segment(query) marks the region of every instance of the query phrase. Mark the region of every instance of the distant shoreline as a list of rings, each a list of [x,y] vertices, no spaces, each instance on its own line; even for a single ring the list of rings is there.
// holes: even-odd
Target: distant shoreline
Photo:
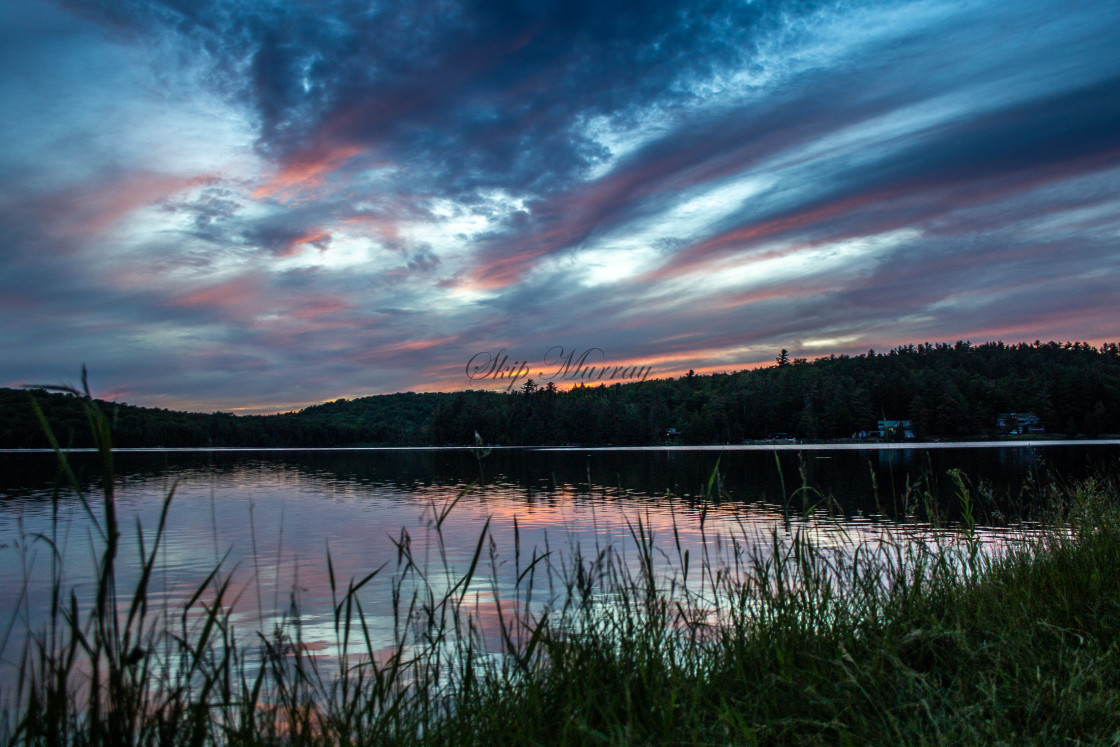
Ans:
[[[738,451],[883,450],[976,448],[1014,448],[1045,446],[1120,445],[1120,438],[1101,439],[1049,439],[879,442],[834,442],[672,445],[620,445],[610,446],[552,445],[466,446],[460,445],[428,446],[265,447],[116,447],[111,450],[115,453],[182,453],[297,452],[390,451],[473,451],[498,449],[571,452],[576,451]],[[54,450],[47,448],[0,449],[0,454],[53,454]],[[63,449],[67,453],[98,453],[94,448]]]

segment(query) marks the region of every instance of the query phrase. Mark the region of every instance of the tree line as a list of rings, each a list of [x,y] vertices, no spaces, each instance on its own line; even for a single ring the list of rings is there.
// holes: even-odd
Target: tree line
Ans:
[[[729,373],[698,375],[560,390],[528,381],[512,393],[478,390],[443,393],[402,393],[328,402],[293,413],[262,416],[187,413],[108,402],[100,405],[111,421],[117,447],[259,446],[268,447],[382,445],[618,445],[733,443],[780,436],[803,439],[840,439],[875,429],[878,419],[910,420],[916,438],[994,437],[1000,412],[1033,412],[1050,434],[1091,437],[1120,433],[1120,346],[1110,343],[1097,348],[1083,342],[1016,344],[959,342],[900,346],[885,353],[833,356],[810,361],[780,352],[773,366]],[[77,396],[43,391],[0,389],[0,448],[46,447],[48,442],[30,404],[33,396],[62,446],[90,446],[89,429]]]

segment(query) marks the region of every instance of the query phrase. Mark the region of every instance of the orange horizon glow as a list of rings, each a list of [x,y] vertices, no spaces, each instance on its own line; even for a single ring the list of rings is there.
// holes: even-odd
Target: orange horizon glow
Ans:
[[[267,415],[293,413],[306,408],[343,399],[348,400],[405,393],[426,394],[483,391],[506,392],[509,379],[485,379],[492,386],[468,386],[464,368],[447,364],[437,368],[445,373],[426,378],[417,389],[377,392],[341,392],[318,401],[306,401],[291,403],[256,403],[213,409],[192,398],[171,398],[158,405],[132,405],[145,407],[156,406],[186,412],[228,411],[240,415]],[[634,358],[620,359],[634,365],[650,365],[654,362],[684,361],[684,365],[673,373],[653,371],[646,381],[661,381],[679,379],[690,369],[697,375],[730,374],[775,366],[773,357],[704,365],[700,355],[680,353],[653,359]],[[857,346],[839,346],[831,352],[809,351],[796,348],[790,348],[790,358],[803,357],[810,362],[836,355],[860,356],[873,348],[883,355],[893,349],[913,344],[955,344],[956,340],[925,340],[920,343],[890,343],[864,340]],[[555,381],[558,391],[566,392],[577,387],[636,383],[636,379],[596,379]],[[1034,340],[1016,339],[1010,342],[986,335],[964,335],[958,338],[976,346],[1001,342],[1008,346],[1023,344],[1033,345]],[[1097,349],[1106,344],[1120,344],[1120,340],[1095,337],[1076,341],[1090,345]],[[528,378],[538,378],[526,376],[517,380],[512,391],[518,390]],[[112,402],[128,394],[126,390],[114,396]],[[547,386],[547,381],[537,382],[539,386]],[[698,352],[713,352],[710,348]]]

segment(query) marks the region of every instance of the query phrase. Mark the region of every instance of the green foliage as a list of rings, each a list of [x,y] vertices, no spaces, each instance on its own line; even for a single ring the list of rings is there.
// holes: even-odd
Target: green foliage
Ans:
[[[779,357],[777,366],[702,377],[691,372],[679,378],[558,390],[552,380],[545,387],[529,381],[513,392],[476,391],[382,395],[326,403],[288,414],[240,417],[219,413],[203,415],[101,402],[120,446],[238,446],[473,445],[476,431],[487,443],[506,445],[641,445],[662,443],[671,427],[680,434],[677,443],[734,443],[782,434],[804,439],[835,439],[874,429],[878,419],[911,420],[918,437],[965,438],[997,435],[996,418],[1002,412],[1035,412],[1049,433],[1076,437],[1120,433],[1120,346],[1107,344],[1098,349],[1084,343],[982,344],[959,343],[899,347],[885,354],[828,357],[809,362]],[[0,389],[0,448],[48,446],[31,411],[27,392]],[[46,418],[64,445],[92,446],[80,404],[72,395],[43,393],[38,396]]]
[[[139,407],[122,403],[96,401],[113,429],[116,447],[286,447],[376,445],[428,445],[430,421],[435,407],[444,395],[409,393],[331,402],[309,407],[297,413],[240,417],[227,413],[200,414]],[[81,398],[71,393],[41,390],[27,391],[0,389],[0,448],[49,448],[47,439],[34,416],[30,403],[32,394],[63,447],[88,448],[95,446],[84,418]]]
[[[178,610],[156,610],[149,593],[171,494],[149,546],[138,526],[142,572],[132,593],[116,589],[117,526],[108,421],[88,394],[74,392],[97,442],[105,471],[100,506],[81,492],[60,450],[59,462],[92,519],[98,571],[94,605],[83,610],[56,565],[50,619],[43,630],[30,631],[11,710],[0,714],[0,740],[16,745],[391,744],[988,744],[1115,743],[1120,736],[1120,513],[1115,485],[1094,480],[1049,495],[1060,510],[1049,533],[1029,544],[1006,534],[1006,554],[996,559],[977,553],[968,510],[963,534],[899,531],[890,542],[838,549],[831,529],[822,541],[790,520],[767,536],[736,536],[720,555],[701,518],[702,558],[682,550],[677,526],[659,542],[639,513],[628,527],[633,547],[596,546],[592,556],[573,546],[566,556],[536,549],[525,558],[516,527],[512,558],[483,527],[465,572],[451,568],[443,535],[444,521],[465,493],[430,511],[435,568],[413,551],[421,544],[401,531],[395,573],[379,569],[341,586],[327,553],[337,660],[326,666],[304,644],[298,611],[272,634],[243,638],[232,617],[230,580],[219,564]],[[512,563],[517,588],[504,613],[499,605],[497,650],[488,641],[469,600],[483,574]],[[358,592],[378,581],[390,583],[398,640],[390,650],[376,650]],[[718,466],[701,501],[721,498]],[[965,478],[952,473],[961,501],[971,501]],[[805,484],[790,495],[807,505],[812,488]],[[57,537],[34,537],[54,547]]]

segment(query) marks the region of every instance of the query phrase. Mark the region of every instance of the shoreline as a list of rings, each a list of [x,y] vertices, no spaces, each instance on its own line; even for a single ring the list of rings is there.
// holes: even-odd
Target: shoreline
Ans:
[[[1120,438],[1076,439],[1050,439],[875,442],[828,441],[731,444],[662,445],[619,445],[597,446],[571,445],[498,445],[472,446],[463,445],[391,446],[255,447],[112,447],[112,453],[217,453],[260,452],[281,453],[285,452],[456,451],[508,450],[557,451],[757,451],[872,450],[1014,448],[1049,446],[1120,446]],[[0,454],[55,454],[54,448],[25,448],[21,449],[0,449]],[[69,454],[98,453],[98,449],[91,447],[62,449]]]

